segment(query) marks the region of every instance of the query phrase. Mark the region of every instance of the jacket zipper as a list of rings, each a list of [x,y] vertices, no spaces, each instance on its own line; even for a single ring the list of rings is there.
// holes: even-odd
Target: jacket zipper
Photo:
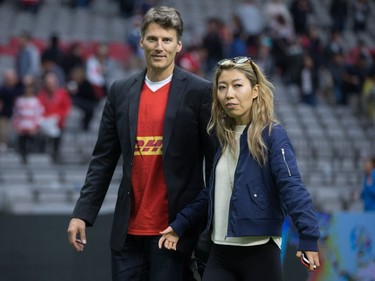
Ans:
[[[291,172],[287,162],[286,160],[284,147],[283,149],[282,147],[281,150],[284,162],[287,168],[289,176],[291,176]]]

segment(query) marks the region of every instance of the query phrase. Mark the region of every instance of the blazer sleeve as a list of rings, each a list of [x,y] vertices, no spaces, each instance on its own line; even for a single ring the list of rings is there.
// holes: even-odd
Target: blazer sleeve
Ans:
[[[111,87],[111,88],[104,107],[99,129],[97,141],[93,151],[86,178],[80,193],[80,196],[75,206],[72,217],[83,219],[86,223],[89,226],[93,225],[103,202],[108,189],[121,152],[119,139],[116,124],[116,99],[117,85],[115,81]]]

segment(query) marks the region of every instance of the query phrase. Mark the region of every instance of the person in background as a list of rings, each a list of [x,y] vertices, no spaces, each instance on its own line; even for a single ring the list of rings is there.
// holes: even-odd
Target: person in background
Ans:
[[[20,9],[24,11],[30,12],[34,14],[36,14],[39,12],[41,5],[42,7],[43,1],[44,0],[18,0],[18,4]]]
[[[364,174],[363,178],[362,191],[360,195],[363,202],[363,205],[364,211],[375,211],[375,157],[367,157],[369,158],[365,159],[363,168]]]
[[[125,43],[128,44],[133,54],[131,57],[131,66],[135,68],[140,68],[138,67],[144,66],[144,58],[143,51],[139,43],[141,36],[139,32],[140,27],[142,23],[143,17],[143,16],[139,14],[136,14],[132,16],[131,21],[131,26],[127,30],[125,36]]]
[[[64,66],[65,57],[65,53],[60,45],[60,38],[58,34],[53,32],[50,36],[49,40],[49,44],[43,51],[41,55],[41,60],[49,60],[62,67]]]
[[[105,104],[97,140],[89,166],[87,176],[74,210],[67,231],[70,244],[76,251],[83,251],[87,243],[86,227],[93,225],[103,202],[119,159],[121,156],[123,176],[118,192],[111,235],[112,280],[117,281],[129,280],[136,281],[189,281],[194,279],[189,268],[192,254],[199,234],[199,221],[196,228],[189,231],[180,240],[178,251],[174,252],[157,248],[160,234],[175,218],[177,213],[195,199],[204,186],[210,175],[214,150],[214,144],[206,129],[210,116],[211,94],[212,83],[175,65],[176,54],[182,50],[183,22],[179,12],[173,8],[163,6],[151,8],[142,20],[140,45],[143,49],[147,68],[131,76],[114,82],[111,87]]]
[[[320,34],[319,29],[316,25],[310,24],[308,29],[308,33],[304,36],[300,37],[300,41],[304,51],[311,57],[314,63],[314,68],[318,70],[321,69],[324,57],[324,45]]]
[[[16,71],[13,69],[5,69],[3,76],[3,82],[0,88],[0,151],[6,151],[9,146],[9,142],[11,126],[11,120],[13,113],[13,108],[16,98],[22,94],[22,85],[19,80]]]
[[[40,74],[40,63],[41,61],[40,56],[40,52],[36,46],[32,41],[31,35],[28,32],[24,31],[19,35],[19,48],[16,55],[16,68],[17,74],[21,82],[26,77],[24,76],[32,75],[35,79],[39,78]]]
[[[14,107],[13,124],[16,132],[18,136],[18,140],[19,152],[22,158],[23,163],[26,164],[27,162],[27,156],[33,149],[37,136],[39,132],[40,124],[43,117],[44,107],[36,96],[38,91],[35,81],[27,79],[29,82],[25,83],[23,93],[20,97],[17,98]]]
[[[263,12],[265,17],[264,21],[266,25],[280,15],[284,18],[289,26],[293,26],[293,22],[291,13],[288,6],[286,2],[282,0],[270,0],[265,3],[264,6]]]
[[[219,62],[214,77],[212,114],[208,128],[210,132],[215,131],[220,144],[214,159],[214,166],[209,186],[188,206],[181,211],[173,222],[162,233],[163,235],[159,241],[159,247],[175,250],[180,238],[184,237],[186,229],[192,228],[196,219],[201,217],[204,204],[208,201],[208,211],[206,231],[210,231],[213,243],[203,275],[203,281],[244,281],[248,280],[267,281],[275,281],[282,280],[282,268],[280,255],[282,228],[286,215],[290,216],[298,231],[299,243],[296,255],[300,257],[304,252],[310,263],[310,271],[319,266],[318,241],[320,235],[318,223],[310,194],[302,182],[292,145],[285,130],[274,117],[273,96],[274,87],[261,70],[249,57],[238,57],[231,59],[225,59]]]
[[[345,56],[345,44],[342,36],[341,33],[333,29],[330,33],[330,37],[327,43],[324,47],[323,53],[323,57],[322,61],[323,65],[328,67],[331,63],[333,63],[337,54],[341,54],[341,55]]]
[[[190,44],[186,49],[186,50],[180,57],[177,64],[184,69],[199,76],[204,77],[204,73],[203,64],[205,56],[205,51],[197,44]]]
[[[345,59],[347,63],[351,64],[355,64],[358,59],[362,56],[365,58],[366,62],[366,66],[367,68],[371,68],[373,64],[372,52],[372,48],[361,38],[359,37],[357,40],[356,44],[346,52],[346,57]]]
[[[64,128],[66,119],[70,111],[71,107],[71,99],[68,92],[65,88],[59,86],[58,80],[55,74],[51,72],[52,73],[46,73],[43,79],[43,87],[38,94],[38,98],[43,106],[45,110],[44,111],[43,120],[41,123],[41,133],[47,137],[47,142],[52,144],[52,152],[51,150],[52,159],[55,163],[59,161],[59,149],[61,138],[62,133]]]
[[[127,18],[133,15],[135,6],[136,5],[136,1],[134,0],[115,0],[118,2],[120,13],[120,15],[126,18]]]
[[[297,35],[299,35],[306,34],[308,30],[309,19],[312,14],[313,14],[314,10],[313,11],[313,6],[310,0],[293,0],[290,4],[290,11],[292,16],[294,27],[294,29]]]
[[[99,101],[91,84],[87,80],[84,67],[78,66],[71,70],[70,79],[67,84],[67,88],[71,97],[74,106],[75,106],[83,111],[84,115],[82,122],[82,128],[84,131],[88,131],[94,113]]]
[[[298,80],[299,84],[301,100],[302,102],[311,106],[316,107],[318,103],[318,94],[319,80],[318,71],[315,66],[312,57],[308,54],[303,55],[303,64],[300,75]]]
[[[247,42],[246,33],[244,32],[244,28],[241,19],[235,14],[233,14],[231,18],[230,32],[231,36],[229,44],[229,48],[228,52],[231,57],[240,56],[246,55],[248,53]]]
[[[265,26],[264,17],[262,11],[259,7],[255,0],[242,0],[235,6],[235,14],[238,16],[242,23],[244,28],[244,32],[246,35],[246,42],[248,48],[253,48],[258,46],[258,40],[263,31]]]
[[[54,73],[54,74],[56,77],[57,78],[59,87],[64,87],[66,83],[66,80],[65,73],[62,67],[56,63],[50,58],[46,56],[45,57],[43,56],[41,60],[41,77],[45,76],[46,73]]]
[[[70,6],[70,7],[75,8],[89,8],[91,4],[94,1],[92,0],[69,0],[67,1]]]
[[[88,80],[93,86],[95,91],[98,98],[102,98],[107,95],[108,79],[110,71],[114,68],[113,61],[110,57],[109,52],[109,47],[107,43],[100,43],[96,48],[95,53],[89,57],[86,62],[86,75]]]
[[[274,72],[274,61],[272,55],[272,42],[271,38],[265,35],[264,35],[260,38],[260,42],[259,47],[257,54],[256,59],[258,65],[264,73],[268,76],[273,76]]]
[[[202,47],[205,53],[204,55],[205,59],[205,68],[204,70],[206,78],[212,77],[215,64],[219,59],[223,57],[224,51],[224,41],[221,35],[221,31],[222,23],[220,19],[214,17],[206,19],[206,30],[203,36],[202,41]]]
[[[333,104],[340,105],[345,105],[347,104],[347,100],[345,96],[344,97],[343,86],[343,78],[346,71],[346,67],[344,57],[342,53],[340,52],[336,52],[338,53],[332,54],[332,58],[327,67],[330,76],[332,80],[332,95],[331,99],[333,102]]]
[[[65,60],[64,58],[63,68],[65,73],[65,77],[69,77],[70,75],[70,71],[74,68],[78,66],[82,66],[85,67],[85,61],[83,57],[83,49],[81,43],[77,42],[72,42],[69,46],[65,54]]]
[[[352,28],[355,33],[367,31],[367,27],[370,15],[371,15],[371,6],[368,0],[354,0],[351,4],[350,8],[352,12],[353,18],[353,24]]]
[[[336,30],[341,33],[346,29],[349,11],[349,1],[345,0],[333,0],[330,5],[329,8],[329,13],[331,17],[331,24],[333,29]]]
[[[85,67],[85,62],[83,54],[83,49],[81,43],[77,42],[73,42],[68,48],[67,53],[66,51],[65,58],[63,64],[63,68],[65,75],[66,79],[70,77],[71,70],[75,68],[76,67]]]
[[[361,96],[361,101],[363,110],[363,114],[366,119],[367,120],[368,120],[369,125],[375,125],[375,64],[370,70],[366,78],[365,79],[362,89]]]
[[[343,93],[346,104],[348,104],[356,115],[360,116],[363,114],[363,110],[361,102],[361,95],[364,83],[368,75],[369,71],[368,61],[366,55],[362,54],[357,57],[357,58],[354,64],[349,63],[345,65],[345,70],[343,74]]]

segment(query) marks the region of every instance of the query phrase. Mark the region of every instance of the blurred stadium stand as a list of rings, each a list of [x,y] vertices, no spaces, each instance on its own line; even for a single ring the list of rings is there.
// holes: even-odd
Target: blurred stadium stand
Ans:
[[[302,177],[313,196],[316,204],[320,210],[329,212],[357,207],[350,204],[352,194],[361,187],[362,169],[362,156],[375,151],[375,133],[373,128],[368,128],[352,112],[348,107],[333,106],[322,99],[316,109],[298,103],[295,86],[276,81],[276,99],[277,116],[287,128],[295,148]],[[7,212],[21,213],[26,212],[71,212],[80,187],[83,181],[95,140],[102,109],[97,110],[89,132],[81,132],[78,126],[81,113],[74,108],[69,117],[68,124],[63,136],[62,149],[62,160],[60,164],[52,164],[47,155],[34,155],[27,165],[22,164],[18,155],[13,151],[0,152],[0,208]],[[30,31],[40,49],[45,46],[50,34],[55,32],[59,34],[63,43],[67,44],[78,40],[84,43],[87,55],[92,52],[94,45],[101,41],[109,42],[112,55],[119,64],[111,80],[122,77],[132,70],[124,67],[131,53],[125,43],[125,35],[130,23],[118,14],[116,1],[94,0],[90,9],[72,9],[61,4],[61,0],[45,0],[38,13],[34,14],[18,10],[13,1],[5,1],[0,6],[0,72],[13,65],[16,48],[16,37],[23,30]],[[228,23],[235,6],[232,1],[223,0],[193,1],[163,0],[157,3],[174,6],[180,10],[185,22],[185,42],[196,40],[204,33],[206,17],[213,15],[219,15]],[[315,12],[312,20],[321,27],[321,38],[326,38],[330,21],[327,6],[330,1],[313,0]],[[120,171],[115,176],[107,198],[109,208],[113,206],[116,196],[116,186],[120,181]],[[355,44],[356,38],[352,31],[348,30],[344,34],[348,49]],[[375,29],[369,27],[369,32],[362,36],[369,45],[374,45]],[[375,18],[370,17],[369,26],[375,26]]]
[[[82,132],[79,126],[82,113],[75,108],[71,111],[63,136],[61,148],[62,159],[56,165],[47,154],[33,153],[26,164],[22,163],[21,157],[14,150],[0,151],[0,220],[2,227],[0,234],[0,280],[8,281],[15,280],[109,280],[110,273],[108,241],[113,209],[117,195],[117,187],[121,180],[121,163],[118,165],[95,228],[89,230],[90,243],[83,259],[68,247],[66,236],[67,223],[87,171],[87,167],[96,139],[103,103],[101,103],[87,132]],[[313,108],[299,103],[296,85],[284,85],[281,80],[275,79],[276,89],[275,101],[277,117],[286,127],[295,149],[302,178],[313,197],[314,203],[319,211],[330,213],[346,210],[362,210],[358,202],[353,202],[353,194],[361,189],[363,156],[375,153],[375,130],[356,116],[349,107],[335,106],[324,100],[319,100],[319,107]],[[123,77],[133,70],[128,65],[131,52],[125,43],[125,34],[130,25],[129,20],[119,16],[116,1],[108,0],[93,0],[90,9],[73,9],[61,4],[62,0],[45,0],[38,13],[34,14],[18,10],[14,0],[5,0],[0,6],[0,78],[4,70],[13,66],[18,34],[24,30],[30,31],[40,49],[45,47],[51,33],[57,32],[63,44],[79,41],[83,43],[86,57],[93,52],[94,47],[100,40],[110,43],[110,52],[117,64],[111,80]],[[205,19],[210,16],[219,16],[228,23],[237,1],[220,0],[161,0],[157,3],[173,6],[180,10],[185,22],[184,42],[196,42],[205,32]],[[330,21],[328,10],[329,0],[312,0],[315,12],[311,20],[320,27],[320,37],[328,41]],[[292,281],[302,280],[293,249],[288,263],[292,269],[285,280]],[[369,32],[360,35],[368,45],[375,46],[375,17],[369,17]],[[348,28],[343,34],[347,50],[355,45],[357,36]],[[375,1],[369,1],[374,12]],[[261,5],[267,1],[256,0]]]

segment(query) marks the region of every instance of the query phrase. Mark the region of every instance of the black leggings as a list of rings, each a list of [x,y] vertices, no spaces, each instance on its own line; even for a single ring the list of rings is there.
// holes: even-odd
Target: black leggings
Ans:
[[[213,245],[210,254],[207,264],[205,268],[202,281],[276,281],[282,281],[282,267],[280,257],[280,248],[271,240],[267,243],[262,245],[252,246],[237,246]]]

